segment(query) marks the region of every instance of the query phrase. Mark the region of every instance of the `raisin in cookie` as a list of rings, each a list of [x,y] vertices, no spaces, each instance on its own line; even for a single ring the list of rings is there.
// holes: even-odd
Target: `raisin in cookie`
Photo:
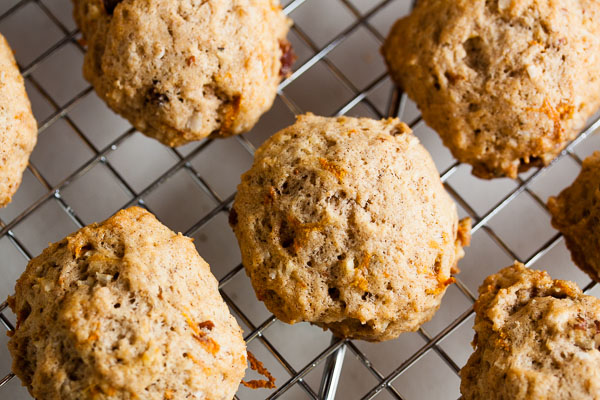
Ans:
[[[567,246],[575,263],[595,281],[600,281],[600,152],[596,152],[584,160],[581,172],[571,186],[565,189],[556,197],[550,197],[548,201],[548,207],[552,216],[552,225],[563,234]]]
[[[37,141],[37,124],[33,116],[30,103],[25,90],[24,80],[20,73],[11,49],[4,37],[0,34],[0,207],[6,206],[9,202],[21,183],[22,175],[28,163],[29,157]]]
[[[420,0],[411,15],[401,19],[394,25],[382,49],[392,77],[418,105],[426,122],[437,131],[457,159],[473,166],[473,174],[483,178],[507,176],[513,178],[530,167],[547,165],[578,132],[600,103],[600,4],[597,0]]]
[[[475,351],[461,371],[461,391],[464,400],[479,399],[544,399],[548,400],[573,399],[600,399],[600,299],[585,295],[572,281],[552,280],[546,272],[527,269],[523,264],[516,263],[487,278],[479,289],[479,298],[475,304]]]
[[[216,281],[205,261],[198,255],[191,239],[170,231],[151,214],[140,208],[134,207],[120,212],[104,222],[88,226],[49,247],[39,256],[31,260],[17,284],[14,297],[9,298],[9,304],[17,316],[17,328],[12,334],[8,345],[13,358],[13,370],[36,399],[232,399],[246,368],[246,352],[240,329],[219,294]]]
[[[243,262],[257,295],[278,318],[289,323],[307,321],[331,330],[336,336],[378,341],[394,338],[402,332],[415,330],[434,314],[448,285],[454,281],[451,275],[469,237],[469,221],[459,223],[456,206],[445,191],[431,157],[406,125],[395,119],[378,121],[365,118],[324,118],[308,114],[299,117],[296,123],[274,135],[257,150],[253,166],[242,177],[230,216],[230,221],[241,248]]]
[[[291,21],[284,16],[278,0],[152,0],[73,0],[75,18],[88,45],[83,68],[85,78],[92,83],[97,93],[112,109],[126,118],[140,131],[170,146],[177,146],[209,136],[220,137],[238,134],[251,129],[261,115],[271,107],[281,75],[289,72],[290,47],[285,38]]]

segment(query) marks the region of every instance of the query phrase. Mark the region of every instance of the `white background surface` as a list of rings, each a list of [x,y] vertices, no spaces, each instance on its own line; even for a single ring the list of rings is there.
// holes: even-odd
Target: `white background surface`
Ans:
[[[239,250],[227,222],[227,213],[218,206],[233,194],[241,173],[248,169],[252,160],[250,151],[277,130],[293,122],[295,113],[308,111],[328,116],[343,110],[346,114],[378,118],[385,115],[392,88],[378,47],[394,21],[409,11],[409,0],[328,0],[286,1],[296,25],[289,37],[299,58],[292,78],[282,84],[282,90],[271,109],[251,132],[239,138],[192,144],[174,151],[130,129],[130,125],[105,107],[81,76],[83,52],[75,40],[79,37],[72,19],[70,0],[0,0],[0,30],[12,45],[21,68],[26,71],[28,92],[40,127],[39,140],[19,192],[8,207],[0,210],[0,228],[14,223],[9,235],[0,236],[0,300],[12,293],[15,280],[25,267],[28,254],[35,257],[50,242],[57,241],[83,224],[105,219],[121,207],[141,201],[164,223],[175,231],[190,232],[201,255],[208,261],[218,280],[240,264]],[[503,179],[485,181],[472,177],[468,165],[451,169],[445,183],[459,202],[461,215],[471,215],[475,223],[502,205],[475,233],[466,257],[460,264],[462,289],[452,284],[437,315],[418,332],[405,334],[396,340],[378,344],[355,341],[346,353],[337,399],[358,399],[367,393],[442,330],[470,309],[478,287],[486,276],[511,263],[514,258],[548,270],[553,277],[574,280],[582,287],[590,283],[588,277],[574,267],[562,240],[550,226],[550,218],[542,203],[572,181],[578,172],[580,160],[600,147],[600,137],[592,135],[523,188],[518,181]],[[249,347],[283,385],[296,372],[302,370],[330,344],[331,335],[307,324],[289,325],[270,320],[271,314],[256,300],[248,279],[242,270],[223,287],[223,291],[245,315],[252,328],[237,315],[246,336],[267,320],[262,338],[251,340]],[[384,390],[376,399],[458,399],[460,382],[457,372],[471,353],[472,321],[471,315],[408,367],[391,383],[396,392]],[[434,159],[441,174],[456,162],[432,130],[421,122],[413,128]],[[16,378],[0,389],[0,399],[25,399],[29,397]],[[0,335],[0,377],[10,372],[10,364],[5,335]],[[323,362],[306,375],[305,382],[318,393]],[[311,398],[301,384],[294,384],[282,397],[288,399]],[[273,391],[240,389],[239,399],[267,398]],[[401,118],[411,123],[419,113],[410,101]],[[507,203],[502,201],[517,190],[517,195]],[[363,21],[362,17],[376,7],[377,11]],[[4,314],[14,322],[14,316],[7,310]]]

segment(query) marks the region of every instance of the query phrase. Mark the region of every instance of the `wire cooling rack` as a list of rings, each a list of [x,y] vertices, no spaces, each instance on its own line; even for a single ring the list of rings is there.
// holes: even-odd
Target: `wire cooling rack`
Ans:
[[[518,180],[498,179],[488,182],[472,177],[468,167],[458,164],[436,136],[421,120],[414,104],[392,87],[378,50],[393,21],[409,12],[413,4],[407,0],[284,0],[285,13],[296,21],[289,37],[299,57],[293,74],[281,83],[275,105],[250,133],[225,140],[208,140],[171,150],[136,132],[128,123],[108,110],[80,75],[84,49],[71,16],[70,0],[1,0],[0,5],[0,29],[14,48],[39,125],[39,139],[20,189],[10,206],[0,211],[0,299],[9,295],[28,260],[48,244],[87,224],[107,218],[118,209],[137,204],[147,208],[171,228],[194,238],[200,254],[208,261],[219,282],[222,295],[242,327],[248,346],[277,378],[277,389],[253,391],[240,386],[237,399],[334,399],[455,399],[459,397],[459,371],[471,352],[473,305],[479,284],[488,275],[518,259],[530,266],[547,269],[553,277],[574,280],[588,292],[600,294],[584,273],[574,267],[560,235],[550,227],[545,200],[571,182],[578,172],[583,158],[600,146],[600,138],[592,134],[600,125],[596,118],[549,167],[521,174]],[[376,344],[335,339],[328,333],[304,323],[290,326],[277,321],[256,299],[241,265],[236,241],[226,222],[240,174],[250,167],[254,149],[274,132],[292,123],[295,115],[307,111],[323,115],[356,115],[377,118],[396,114],[409,124],[433,156],[445,186],[459,206],[459,214],[474,218],[472,243],[460,265],[462,271],[456,283],[449,288],[438,313],[417,332],[403,334],[397,340]],[[0,398],[27,399],[31,398],[10,372],[10,359],[3,336],[0,349]],[[14,317],[4,302],[0,307],[0,320],[7,330],[13,329]]]

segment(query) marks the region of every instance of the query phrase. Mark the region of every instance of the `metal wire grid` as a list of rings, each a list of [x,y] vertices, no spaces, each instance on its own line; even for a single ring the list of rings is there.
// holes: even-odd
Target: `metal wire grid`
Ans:
[[[153,211],[143,199],[180,171],[185,171],[195,182],[217,205],[184,233],[193,236],[219,214],[228,212],[234,195],[223,198],[202,177],[191,163],[192,159],[202,152],[213,140],[206,140],[187,153],[178,148],[169,150],[178,161],[142,190],[136,191],[111,163],[107,157],[135,133],[132,127],[102,148],[96,147],[67,113],[93,89],[89,86],[61,105],[32,75],[41,63],[68,43],[75,45],[82,52],[86,51],[78,41],[78,30],[69,30],[56,14],[42,0],[20,0],[0,15],[0,23],[26,5],[33,2],[61,30],[63,37],[29,63],[21,67],[22,73],[29,81],[54,108],[54,112],[39,124],[39,135],[61,118],[75,131],[81,141],[93,152],[93,156],[57,184],[52,185],[31,162],[27,167],[45,189],[45,193],[10,221],[0,220],[0,239],[5,238],[28,260],[33,256],[12,229],[49,201],[55,201],[76,226],[81,227],[85,224],[61,194],[70,184],[99,164],[106,166],[131,198],[122,208],[137,204]],[[259,324],[255,324],[223,289],[243,270],[241,263],[227,273],[219,282],[221,294],[231,309],[250,331],[244,338],[249,344],[257,339],[280,364],[290,377],[266,398],[273,399],[281,397],[296,384],[312,399],[334,399],[345,355],[348,349],[378,382],[361,399],[372,399],[384,391],[393,398],[404,399],[392,382],[421,359],[431,349],[457,374],[460,368],[439,344],[474,313],[470,307],[433,336],[422,327],[418,332],[425,343],[392,371],[384,375],[354,342],[332,338],[330,344],[301,369],[295,369],[290,363],[263,333],[277,321],[272,315]],[[294,115],[306,112],[283,90],[321,61],[353,94],[352,98],[336,111],[335,115],[346,114],[359,104],[363,104],[377,117],[385,117],[368,97],[386,78],[385,72],[376,77],[361,91],[327,56],[360,27],[367,29],[380,43],[384,39],[369,19],[395,0],[379,1],[363,14],[352,0],[325,0],[339,2],[356,18],[353,23],[322,46],[318,46],[300,26],[293,26],[293,31],[313,53],[304,63],[295,66],[293,74],[279,85],[278,96]],[[545,170],[539,170],[518,179],[518,185],[481,216],[447,180],[458,170],[459,163],[455,162],[440,174],[447,189],[463,209],[474,219],[473,234],[482,228],[509,257],[531,265],[550,251],[560,241],[560,233],[554,235],[526,259],[522,259],[487,223],[525,191],[544,209],[546,203],[529,187]],[[564,157],[569,157],[581,165],[581,160],[572,150],[600,125],[600,120],[596,118],[559,156],[552,164]],[[402,115],[408,101],[405,95],[393,89],[388,100],[388,115]],[[306,377],[321,364],[325,364],[319,390],[315,391],[306,381]],[[457,286],[465,297],[473,302],[476,296],[458,275]],[[7,303],[0,304],[0,320],[7,330],[15,329],[6,313]],[[250,154],[254,154],[254,145],[243,135],[228,140],[237,140]],[[287,15],[309,0],[292,0],[285,6],[284,11]],[[15,376],[9,372],[0,382],[0,397],[6,397],[1,388]],[[408,123],[412,128],[422,121],[418,117]],[[595,286],[592,281],[585,288],[586,293]]]

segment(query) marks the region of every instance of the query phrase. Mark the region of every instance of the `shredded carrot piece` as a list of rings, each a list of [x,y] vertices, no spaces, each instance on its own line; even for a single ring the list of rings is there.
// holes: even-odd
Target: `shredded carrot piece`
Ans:
[[[99,336],[97,332],[93,332],[88,338],[87,340],[90,342],[97,341],[99,338]]]
[[[530,109],[528,110],[542,113],[546,115],[553,121],[554,125],[554,133],[555,137],[559,138],[564,129],[562,128],[561,121],[564,119],[568,120],[572,118],[575,109],[573,105],[563,102],[559,103],[557,107],[552,106],[549,101],[545,99],[541,107],[536,109],[537,108]]]
[[[540,111],[546,114],[554,123],[554,133],[557,138],[562,129],[560,121],[560,113],[549,103],[547,99],[545,99]]]
[[[434,266],[435,274],[431,272],[431,276],[437,280],[437,286],[432,289],[426,289],[426,294],[435,295],[442,293],[446,288],[448,286],[456,281],[453,276],[447,277],[444,273],[441,268],[441,261],[442,253],[439,253]]]
[[[571,119],[573,116],[575,109],[575,107],[571,104],[569,104],[562,102],[556,107],[557,111],[560,115],[561,119]]]
[[[569,297],[576,297],[577,293],[575,292],[571,286],[569,286],[567,282],[563,280],[556,280],[554,285],[558,288]]]
[[[275,383],[276,380],[258,359],[248,350],[248,360],[250,364],[250,368],[256,372],[268,379],[259,380],[241,381],[243,385],[252,389],[263,388],[272,389],[276,388]]]
[[[68,250],[75,254],[75,258],[79,258],[82,254],[82,250],[88,242],[80,235],[75,235],[77,236],[70,237],[68,240]]]
[[[273,186],[271,186],[268,193],[265,195],[264,204],[266,205],[270,205],[274,202],[277,195]]]
[[[432,295],[436,295],[440,293],[445,290],[446,287],[455,282],[457,280],[453,277],[447,278],[449,279],[445,279],[441,278],[438,274],[437,280],[438,278],[438,284],[436,288],[432,289],[426,289],[426,293]]]
[[[495,341],[496,346],[500,347],[506,351],[509,351],[510,347],[510,346],[507,340],[507,336],[505,332],[503,331],[499,331],[499,337]]]
[[[206,351],[214,355],[220,350],[220,347],[218,343],[213,339],[209,337],[202,336],[198,336],[194,334],[193,338],[197,340]]]
[[[336,177],[339,181],[341,183],[344,177],[347,173],[347,171],[343,168],[339,166],[334,164],[323,158],[319,158],[319,162],[322,168],[335,175]]]
[[[302,247],[303,243],[307,241],[310,233],[314,231],[322,231],[324,228],[327,222],[326,218],[318,222],[310,223],[303,223],[298,220],[295,216],[291,215],[287,219],[289,224],[293,227],[293,229],[296,234],[293,241],[293,248],[296,254]]]
[[[366,278],[370,264],[371,258],[371,254],[367,252],[363,252],[363,257],[360,263],[356,268],[355,273],[355,277],[351,285],[357,287],[360,289],[367,292],[368,286],[368,282]]]
[[[192,337],[198,341],[204,349],[206,351],[214,355],[220,350],[219,344],[210,337],[206,337],[207,333],[203,330],[205,329],[210,331],[214,328],[214,324],[210,321],[205,321],[196,325],[184,311],[182,314],[186,320],[187,324],[193,332]]]
[[[184,312],[182,312],[182,314],[186,320],[187,323],[190,328],[194,333],[198,333],[199,331],[199,330],[189,316]]]

